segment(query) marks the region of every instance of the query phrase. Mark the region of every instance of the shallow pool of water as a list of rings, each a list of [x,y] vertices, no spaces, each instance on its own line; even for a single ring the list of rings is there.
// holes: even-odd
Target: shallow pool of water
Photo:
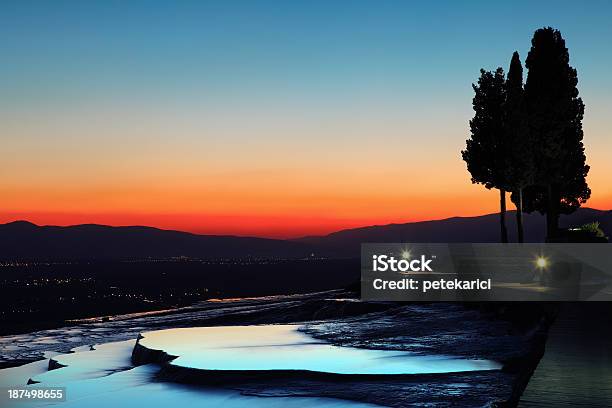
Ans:
[[[460,358],[455,356],[420,355],[408,352],[341,347],[317,340],[299,330],[299,325],[265,325],[261,326],[234,326],[174,329],[146,332],[140,342],[145,347],[164,351],[177,357],[171,364],[207,370],[304,370],[340,374],[406,374],[455,372],[500,369],[500,364],[492,361]],[[72,353],[52,357],[65,367],[47,371],[48,359],[15,368],[0,370],[0,385],[24,385],[30,377],[41,383],[27,387],[65,386],[67,400],[56,404],[62,407],[130,407],[139,406],[160,407],[174,405],[184,407],[215,406],[231,407],[323,407],[328,408],[367,407],[372,405],[334,398],[285,396],[263,397],[244,395],[237,390],[209,387],[195,387],[156,380],[160,367],[155,363],[133,368],[130,358],[135,340],[97,345],[92,349],[88,346],[74,348]],[[49,403],[30,401],[28,407],[41,407]],[[23,404],[10,401],[4,407],[22,406]]]
[[[376,350],[337,346],[317,340],[298,330],[299,325],[264,325],[260,326],[232,326],[172,329],[144,333],[140,343],[147,348],[161,350],[178,358],[172,361],[172,365],[209,370],[303,370],[339,374],[374,375],[403,374],[442,373],[500,369],[501,365],[495,361],[462,358],[453,356],[423,355],[402,351]]]

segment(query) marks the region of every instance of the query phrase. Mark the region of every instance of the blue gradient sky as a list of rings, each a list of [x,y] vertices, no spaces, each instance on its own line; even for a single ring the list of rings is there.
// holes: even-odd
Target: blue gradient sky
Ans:
[[[550,25],[562,31],[570,51],[572,65],[578,69],[580,90],[587,107],[584,125],[593,196],[589,206],[612,208],[610,120],[612,84],[612,2],[531,2],[283,1],[156,2],[152,1],[46,2],[19,1],[0,4],[0,136],[5,158],[0,164],[0,193],[7,198],[0,206],[2,220],[22,216],[48,223],[103,221],[113,223],[145,223],[204,232],[230,232],[277,236],[324,231],[363,223],[401,221],[483,213],[497,209],[494,194],[471,184],[459,153],[468,135],[472,89],[480,68],[507,67],[514,49],[525,59],[534,29]],[[243,225],[247,218],[254,226],[244,231],[229,224]],[[288,231],[287,223],[299,226]]]

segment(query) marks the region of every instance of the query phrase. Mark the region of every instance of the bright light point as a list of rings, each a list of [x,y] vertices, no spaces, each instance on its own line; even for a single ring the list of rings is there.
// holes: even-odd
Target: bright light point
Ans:
[[[404,259],[410,259],[411,255],[410,251],[405,249],[401,253],[401,257]]]
[[[548,265],[548,261],[545,257],[541,256],[537,258],[535,263],[538,268],[546,268]]]

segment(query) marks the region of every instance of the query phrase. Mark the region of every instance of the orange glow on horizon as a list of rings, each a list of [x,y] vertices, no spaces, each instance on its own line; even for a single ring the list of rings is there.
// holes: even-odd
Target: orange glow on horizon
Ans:
[[[104,213],[48,212],[27,211],[23,212],[8,211],[0,212],[0,223],[24,220],[39,225],[49,225],[66,226],[82,224],[98,224],[114,226],[146,226],[170,230],[176,230],[200,234],[250,236],[273,238],[295,238],[313,235],[323,235],[345,229],[376,225],[425,221],[448,218],[456,216],[478,216],[497,212],[495,200],[487,200],[489,205],[476,212],[471,206],[439,208],[431,207],[431,212],[421,211],[405,211],[408,215],[376,216],[365,216],[350,218],[330,215],[324,216],[305,216],[286,214],[276,215],[254,214],[178,214],[162,213],[154,214],[132,213]],[[597,205],[588,205],[592,208],[607,209],[612,207],[612,201],[604,202]],[[508,202],[508,209],[515,209]]]
[[[117,226],[139,225],[204,234],[251,236],[278,238],[293,238],[311,235],[322,235],[344,229],[375,225],[424,221],[460,216],[476,216],[498,212],[498,192],[487,190],[480,186],[463,183],[460,189],[447,188],[445,195],[433,190],[422,196],[414,194],[410,188],[394,190],[393,183],[386,184],[379,183],[379,192],[367,191],[357,183],[344,185],[318,186],[305,182],[299,190],[282,190],[281,186],[262,186],[258,192],[254,187],[222,191],[192,187],[157,189],[148,186],[118,189],[34,188],[0,188],[4,200],[0,207],[0,224],[23,219],[39,225],[55,225],[64,226],[90,223]],[[612,209],[612,196],[595,195],[585,206],[593,208]],[[514,209],[508,197],[508,209]]]
[[[98,224],[116,226],[147,226],[170,230],[176,230],[200,234],[250,236],[273,238],[294,238],[312,235],[321,235],[344,229],[376,224],[384,224],[394,222],[408,222],[411,220],[344,219],[333,219],[281,216],[214,215],[186,214],[121,214],[117,213],[99,214],[45,213],[5,213],[0,215],[0,223],[4,223],[19,220],[26,220],[38,225],[51,225],[66,226],[82,224]]]
[[[398,218],[358,218],[352,219],[315,217],[281,216],[217,215],[187,214],[140,214],[118,213],[95,214],[28,212],[9,212],[0,214],[0,223],[5,223],[20,220],[28,221],[38,225],[49,225],[66,226],[84,224],[98,224],[114,226],[148,226],[163,229],[184,231],[199,234],[250,236],[273,238],[295,238],[312,235],[323,235],[345,229],[376,225],[380,225],[428,220],[408,217]]]

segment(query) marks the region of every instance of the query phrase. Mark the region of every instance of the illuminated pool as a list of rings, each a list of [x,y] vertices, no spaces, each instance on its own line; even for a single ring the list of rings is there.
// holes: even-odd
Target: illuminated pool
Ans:
[[[162,350],[170,355],[178,356],[171,364],[178,366],[207,370],[247,370],[252,371],[275,370],[303,370],[339,374],[370,375],[440,373],[501,369],[501,364],[490,360],[468,359],[450,356],[436,355],[422,355],[404,351],[377,350],[337,346],[317,340],[298,330],[300,325],[263,325],[261,326],[231,326],[171,329],[144,333],[139,343],[149,349]]]
[[[135,340],[98,345],[92,351],[88,347],[76,348],[74,353],[54,356],[55,360],[62,364],[70,364],[65,367],[47,371],[48,360],[43,360],[18,367],[0,370],[0,386],[24,386],[30,378],[40,383],[27,387],[64,387],[67,399],[61,402],[39,401],[3,401],[2,408],[7,408],[56,406],[64,408],[102,408],[113,407],[118,408],[179,406],[184,408],[213,407],[239,408],[243,407],[256,408],[361,408],[374,407],[369,404],[339,399],[319,397],[261,397],[244,395],[238,391],[211,387],[196,387],[167,382],[156,381],[155,376],[160,367],[154,364],[148,364],[137,367],[130,367],[130,357]]]
[[[376,350],[337,346],[317,340],[299,330],[299,325],[266,325],[262,326],[233,326],[171,329],[143,333],[140,343],[143,347],[159,350],[178,357],[170,363],[175,366],[207,370],[251,370],[256,376],[258,371],[275,370],[294,370],[296,375],[313,371],[319,373],[364,375],[451,373],[484,370],[496,370],[501,367],[499,363],[488,360],[466,359],[453,356],[423,355],[402,351]],[[59,368],[47,371],[48,359],[18,367],[0,370],[0,386],[23,386],[31,379],[40,383],[27,387],[65,387],[66,402],[29,401],[28,406],[32,408],[53,405],[69,408],[87,407],[92,408],[148,406],[153,407],[179,406],[196,408],[201,406],[302,408],[309,407],[346,408],[373,406],[365,403],[314,395],[309,397],[294,395],[260,396],[244,394],[235,389],[216,386],[191,386],[168,381],[160,381],[158,375],[162,366],[152,363],[134,367],[131,361],[135,340],[75,348],[71,354],[53,355]],[[7,408],[22,406],[19,402],[9,401]]]

